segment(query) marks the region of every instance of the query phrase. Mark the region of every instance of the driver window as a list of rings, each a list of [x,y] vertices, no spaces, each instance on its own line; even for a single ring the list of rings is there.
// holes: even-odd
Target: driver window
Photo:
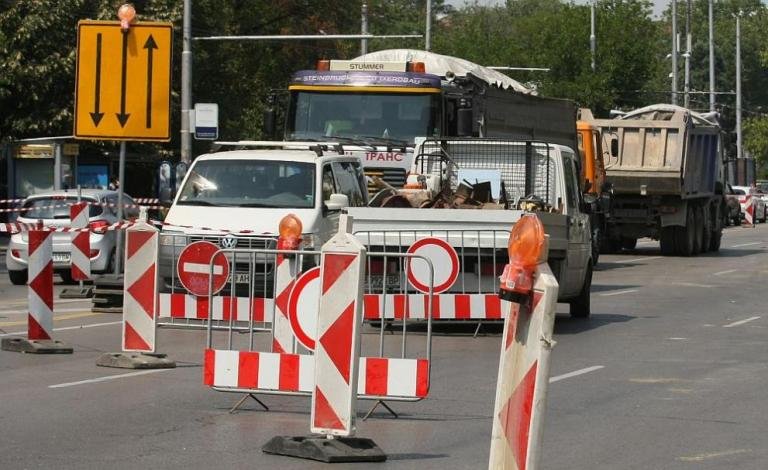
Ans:
[[[331,194],[337,193],[336,187],[332,170],[331,165],[328,164],[323,166],[322,181],[322,193],[323,201],[329,200]]]

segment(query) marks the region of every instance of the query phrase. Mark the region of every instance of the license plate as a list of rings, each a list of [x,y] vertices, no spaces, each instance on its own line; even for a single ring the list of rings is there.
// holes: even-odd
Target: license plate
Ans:
[[[367,277],[369,289],[382,289],[384,285],[384,275],[371,275]],[[400,276],[397,274],[390,274],[386,276],[386,282],[387,288],[394,288],[399,287],[400,283]]]
[[[61,262],[66,263],[70,262],[71,253],[54,253],[53,252],[52,257],[53,262]]]

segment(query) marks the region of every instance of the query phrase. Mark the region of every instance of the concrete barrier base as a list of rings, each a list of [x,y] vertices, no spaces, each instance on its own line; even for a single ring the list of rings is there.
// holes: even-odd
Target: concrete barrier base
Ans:
[[[262,447],[262,451],[269,454],[281,455],[314,460],[329,463],[358,462],[382,462],[386,460],[386,455],[371,439],[363,438],[327,438],[322,435],[292,437],[288,436],[276,436]]]
[[[150,369],[173,368],[177,367],[175,361],[166,358],[166,354],[152,353],[128,352],[121,352],[117,353],[104,353],[96,361],[97,366],[105,367],[131,369]]]
[[[52,340],[30,340],[26,338],[15,337],[2,338],[0,349],[7,351],[34,354],[73,354],[73,348],[60,341]]]

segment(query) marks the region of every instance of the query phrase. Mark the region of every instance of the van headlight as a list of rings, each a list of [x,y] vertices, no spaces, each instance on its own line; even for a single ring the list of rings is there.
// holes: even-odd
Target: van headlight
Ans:
[[[178,234],[160,234],[159,239],[159,244],[162,246],[187,246],[187,239],[186,235],[180,233]]]

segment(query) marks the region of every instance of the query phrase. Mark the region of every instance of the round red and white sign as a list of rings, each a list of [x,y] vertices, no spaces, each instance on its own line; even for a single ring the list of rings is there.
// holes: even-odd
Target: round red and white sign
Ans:
[[[211,242],[199,241],[187,245],[180,254],[177,263],[177,270],[180,282],[192,295],[203,297],[208,296],[210,284],[210,265],[213,258],[213,283],[212,294],[218,293],[224,286],[229,278],[229,261],[223,253],[218,253],[214,259],[214,255],[220,248]]]
[[[434,281],[432,293],[436,294],[446,291],[456,282],[459,272],[459,258],[455,249],[448,243],[441,239],[429,237],[417,241],[409,247],[407,253],[427,258],[432,264],[434,272]],[[407,262],[407,276],[410,283],[413,287],[423,293],[429,293],[430,275],[429,265],[420,258],[409,258]]]
[[[314,350],[317,325],[317,319],[319,311],[320,290],[320,267],[314,267],[300,275],[293,287],[290,294],[288,304],[288,316],[294,334],[300,343],[309,350]]]

